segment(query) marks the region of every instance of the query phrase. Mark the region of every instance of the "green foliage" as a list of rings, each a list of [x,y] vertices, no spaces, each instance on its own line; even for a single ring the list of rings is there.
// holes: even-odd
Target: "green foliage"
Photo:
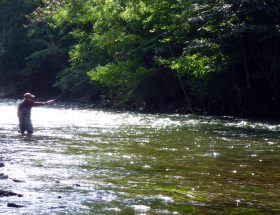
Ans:
[[[142,82],[145,77],[149,76],[153,72],[141,67],[137,67],[137,62],[125,62],[127,63],[109,64],[102,66],[98,66],[94,71],[88,72],[91,79],[98,82],[103,86],[111,89],[110,92],[110,97],[117,101],[127,104],[128,102],[132,103],[140,99],[136,96],[140,94],[136,91],[136,87]]]
[[[252,110],[256,113],[275,112],[279,104],[280,94],[279,73],[280,67],[279,58],[280,39],[279,16],[280,4],[275,0],[252,1],[246,0],[238,1],[184,0],[78,0],[6,1],[2,0],[0,4],[0,72],[8,77],[24,78],[25,82],[33,85],[29,88],[39,90],[43,87],[47,92],[54,85],[64,91],[78,83],[79,87],[73,89],[70,93],[78,95],[83,93],[92,94],[99,88],[98,92],[107,93],[113,103],[135,106],[148,104],[147,109],[159,109],[159,106],[165,107],[170,106],[174,109],[185,107],[185,100],[182,89],[186,90],[194,106],[205,111],[226,114],[249,114]],[[89,85],[83,80],[91,80]],[[183,87],[179,81],[178,75],[182,81]]]
[[[26,55],[29,51],[28,45],[25,40],[25,29],[24,25],[27,21],[24,15],[32,11],[33,8],[35,7],[36,1],[32,1],[24,0],[26,1],[15,0],[5,1],[1,0],[0,3],[0,73],[9,76],[15,76],[18,69],[22,69],[24,66],[24,59],[21,57]]]
[[[208,72],[212,72],[214,70],[215,56],[211,56],[209,57],[200,55],[202,54],[197,53],[197,54],[182,56],[178,58],[171,59],[167,59],[157,58],[157,62],[161,65],[165,65],[169,67],[172,71],[177,71],[178,75],[183,76],[187,74],[191,74],[198,78],[203,78]]]

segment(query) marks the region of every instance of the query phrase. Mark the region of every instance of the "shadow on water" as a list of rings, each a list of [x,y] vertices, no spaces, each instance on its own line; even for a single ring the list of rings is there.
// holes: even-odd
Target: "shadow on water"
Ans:
[[[4,175],[0,181],[2,190],[13,192],[19,195],[11,196],[0,196],[0,213],[7,214],[196,214],[266,214],[279,212],[280,181],[279,164],[280,159],[279,138],[280,125],[274,122],[254,121],[229,117],[218,118],[189,115],[155,115],[147,114],[106,112],[97,110],[70,108],[61,104],[51,107],[36,108],[32,110],[33,123],[36,130],[33,136],[21,136],[16,131],[15,100],[0,100],[0,121],[1,153],[0,160],[4,165],[0,170],[0,174]],[[22,207],[10,207],[17,205]]]

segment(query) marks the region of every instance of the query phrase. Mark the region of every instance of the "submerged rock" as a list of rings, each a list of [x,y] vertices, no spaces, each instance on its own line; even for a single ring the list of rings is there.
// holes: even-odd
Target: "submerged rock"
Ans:
[[[20,183],[25,182],[23,180],[13,179],[13,182]]]
[[[0,173],[0,179],[7,179],[10,178],[6,175],[2,173]]]
[[[0,190],[0,197],[4,197],[15,196],[21,197],[24,195],[19,194],[9,191],[4,190]]]
[[[9,203],[8,202],[7,207],[11,207],[18,208],[24,207],[24,206],[13,203]]]
[[[0,168],[3,167],[5,167],[4,163],[0,162]]]

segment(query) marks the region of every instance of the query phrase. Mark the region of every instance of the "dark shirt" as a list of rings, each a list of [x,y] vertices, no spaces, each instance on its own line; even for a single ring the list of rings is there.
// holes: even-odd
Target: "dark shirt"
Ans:
[[[17,114],[20,120],[21,119],[30,119],[31,115],[31,109],[32,107],[36,107],[48,104],[45,102],[36,102],[28,100],[24,100],[18,105]]]

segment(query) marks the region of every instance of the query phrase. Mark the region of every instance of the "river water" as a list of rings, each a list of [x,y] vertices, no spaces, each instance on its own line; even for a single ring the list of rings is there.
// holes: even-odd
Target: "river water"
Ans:
[[[22,136],[17,133],[16,100],[0,100],[0,162],[4,163],[5,167],[0,168],[0,172],[9,177],[8,179],[0,179],[1,190],[11,191],[23,196],[0,197],[0,214],[145,214],[257,214],[280,213],[280,166],[280,125],[273,121],[256,121],[227,117],[220,118],[190,115],[169,115],[141,114],[126,112],[116,112],[87,109],[60,103],[47,107],[38,107],[32,109],[32,119],[35,130],[34,136]],[[10,202],[24,207],[19,208],[7,207]]]

